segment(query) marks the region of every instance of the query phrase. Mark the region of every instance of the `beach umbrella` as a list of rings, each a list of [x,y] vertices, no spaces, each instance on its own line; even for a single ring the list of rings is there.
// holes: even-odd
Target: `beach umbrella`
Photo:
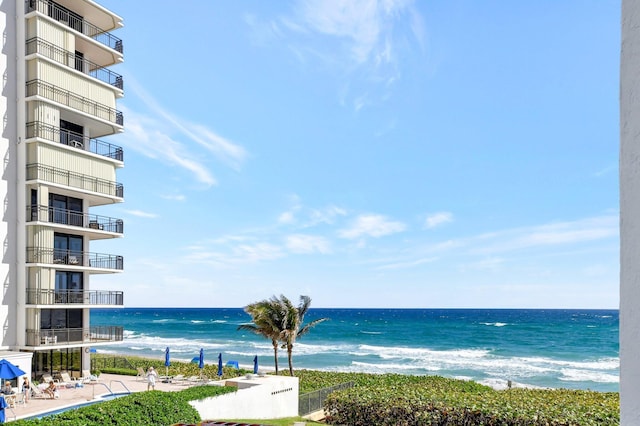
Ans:
[[[199,364],[200,357],[199,356],[195,356],[195,358],[194,356],[190,362],[195,364]]]
[[[13,364],[5,359],[1,359],[0,362],[0,378],[6,380],[15,378],[22,375],[25,375],[26,373],[18,367]]]
[[[166,368],[166,375],[168,378],[168,368],[170,365],[170,348],[167,346],[165,350],[165,362],[164,364]]]
[[[200,374],[202,377],[202,371],[204,367],[204,352],[203,348],[201,348],[199,354],[199,360],[198,365],[200,370]]]
[[[219,352],[218,359],[218,376],[221,378],[223,374],[222,358],[222,354],[220,353]]]
[[[254,364],[253,372],[254,374],[258,374],[258,356],[256,355],[253,360]]]

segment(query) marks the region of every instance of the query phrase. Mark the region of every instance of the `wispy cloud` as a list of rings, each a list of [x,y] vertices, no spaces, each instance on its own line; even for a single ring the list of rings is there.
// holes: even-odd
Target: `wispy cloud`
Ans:
[[[195,146],[200,147],[217,159],[237,171],[248,155],[246,150],[241,146],[217,134],[212,130],[201,124],[189,122],[180,118],[163,107],[139,84],[133,76],[127,76],[127,81],[130,92],[144,103],[147,111],[134,110],[122,107],[127,117],[127,131],[122,139],[126,141],[131,140],[127,147],[137,151],[146,156],[186,170],[195,175],[198,181],[208,186],[218,184],[209,168],[207,156],[201,151],[196,150]]]
[[[434,228],[453,221],[453,214],[449,212],[440,212],[431,214],[426,217],[425,224],[425,228],[429,229]]]
[[[181,194],[171,195],[167,194],[165,195],[161,195],[161,198],[172,201],[185,201],[186,199],[187,198],[183,195]]]
[[[439,258],[435,257],[431,257],[427,258],[423,258],[401,262],[385,264],[376,268],[378,270],[404,269],[410,268],[429,263],[436,261]]]
[[[126,212],[127,213],[133,216],[145,218],[154,218],[158,217],[158,215],[154,213],[150,213],[139,210],[125,210]]]
[[[294,253],[302,254],[311,253],[317,253],[326,254],[331,252],[329,241],[323,237],[311,235],[297,234],[293,235],[286,236],[286,245],[287,249]]]
[[[401,77],[401,59],[404,55],[414,57],[423,53],[426,45],[424,22],[413,4],[414,0],[298,0],[289,14],[261,20],[255,15],[246,15],[244,21],[251,28],[254,41],[260,45],[286,46],[302,64],[320,63],[321,69],[330,70],[354,84],[341,83],[339,96],[342,105],[349,105],[356,111],[386,98],[390,86]],[[369,86],[376,87],[386,93],[380,94],[375,90],[369,90]],[[345,102],[346,95],[351,99]]]
[[[404,223],[387,219],[385,216],[374,214],[360,215],[349,228],[342,229],[339,233],[340,237],[348,239],[354,239],[366,236],[375,237],[380,237],[389,235],[404,231],[407,227]]]

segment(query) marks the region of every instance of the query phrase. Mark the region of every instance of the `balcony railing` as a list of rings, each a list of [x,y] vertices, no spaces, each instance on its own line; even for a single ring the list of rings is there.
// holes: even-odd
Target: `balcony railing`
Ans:
[[[27,290],[26,296],[27,304],[40,305],[71,304],[94,305],[106,305],[123,306],[123,291],[75,290],[56,290],[50,289],[48,290]]]
[[[67,209],[62,209],[44,205],[31,205],[27,206],[26,221],[31,222],[36,221],[68,225],[122,234],[123,232],[123,220],[99,215],[84,213]]]
[[[39,263],[55,265],[64,265],[86,267],[101,269],[108,269],[123,270],[123,256],[117,255],[94,253],[75,250],[63,249],[57,249],[37,247],[27,247],[26,259],[26,263]]]
[[[113,197],[123,198],[123,185],[120,183],[94,177],[95,176],[86,175],[66,170],[39,164],[28,164],[26,167],[26,180],[42,180],[47,182],[71,187],[98,193]]]
[[[121,39],[85,20],[80,16],[57,4],[50,0],[28,0],[26,3],[26,13],[33,11],[37,11],[54,19],[81,33],[118,52],[123,54],[123,44]]]
[[[26,41],[26,55],[37,53],[46,57],[56,62],[81,72],[117,88],[123,89],[123,77],[107,68],[94,63],[74,53],[58,47],[39,38],[35,37]]]
[[[114,159],[119,161],[123,161],[123,148],[98,139],[93,139],[78,133],[56,127],[39,122],[29,122],[26,126],[26,138],[32,138],[36,137],[74,147],[80,149],[87,150],[95,154]]]
[[[26,83],[26,96],[41,96],[54,102],[59,103],[118,125],[123,126],[123,116],[122,112],[110,107],[61,88],[39,80],[31,80]]]
[[[26,344],[29,346],[52,346],[70,344],[110,342],[123,341],[123,327],[113,326],[92,326],[88,328],[67,328],[45,329],[36,330],[30,329],[26,329]]]

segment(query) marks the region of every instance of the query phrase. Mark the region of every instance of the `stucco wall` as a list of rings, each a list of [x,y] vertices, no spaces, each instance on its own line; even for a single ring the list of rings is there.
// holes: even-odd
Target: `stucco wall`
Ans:
[[[620,256],[620,363],[621,426],[640,426],[640,349],[640,117],[640,3],[636,0],[622,0],[622,31],[620,81],[620,128],[621,132],[620,153],[620,237],[621,243]]]
[[[239,378],[227,381],[227,385],[234,385],[239,388],[237,392],[227,394],[199,401],[189,402],[199,413],[201,418],[206,420],[221,419],[233,419],[244,418],[261,419],[291,417],[298,415],[298,395],[299,389],[298,378],[292,377],[265,376],[252,379]]]

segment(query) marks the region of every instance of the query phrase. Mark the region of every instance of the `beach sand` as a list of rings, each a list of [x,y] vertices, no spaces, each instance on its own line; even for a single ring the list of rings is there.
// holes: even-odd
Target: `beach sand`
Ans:
[[[14,408],[7,408],[5,412],[7,422],[36,415],[54,410],[86,403],[100,398],[101,396],[110,394],[109,389],[115,394],[124,393],[128,390],[132,392],[138,392],[147,391],[147,382],[140,377],[109,374],[104,373],[100,375],[98,383],[85,383],[83,388],[67,388],[58,385],[60,397],[57,399],[30,398],[27,404],[16,404]],[[156,383],[156,390],[168,392],[183,390],[187,385],[171,383],[163,383],[160,379]]]

